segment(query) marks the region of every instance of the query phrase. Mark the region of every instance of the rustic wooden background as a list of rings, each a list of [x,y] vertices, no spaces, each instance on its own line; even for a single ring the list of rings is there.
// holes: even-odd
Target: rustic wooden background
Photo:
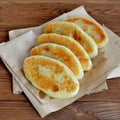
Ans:
[[[120,0],[55,0],[0,0],[0,42],[8,41],[8,31],[13,29],[26,27],[37,26],[46,22],[56,17],[77,7],[81,5],[84,5],[90,15],[96,19],[99,23],[104,24],[118,35],[120,36]],[[65,108],[57,112],[51,114],[44,118],[44,120],[120,120],[120,78],[115,78],[117,79],[112,79],[107,81],[109,88],[109,90],[99,93],[95,94],[87,95]],[[29,101],[25,96],[24,94],[14,95],[12,92],[12,88],[11,79],[12,77],[0,59],[0,120],[41,120],[41,119]]]

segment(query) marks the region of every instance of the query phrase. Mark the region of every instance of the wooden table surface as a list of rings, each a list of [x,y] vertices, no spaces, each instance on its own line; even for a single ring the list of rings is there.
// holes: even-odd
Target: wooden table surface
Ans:
[[[13,29],[26,27],[37,26],[46,22],[56,17],[77,7],[81,5],[84,5],[90,15],[96,19],[99,23],[104,24],[118,35],[120,36],[120,0],[80,0],[82,1],[76,0],[22,0],[0,0],[0,42],[8,41],[8,31]],[[57,112],[51,114],[44,118],[44,120],[120,120],[120,78],[115,78],[117,79],[112,79],[107,81],[109,88],[109,90],[95,94],[87,95],[61,110]],[[38,114],[24,94],[22,94],[16,95],[12,93],[12,86],[11,82],[12,77],[11,75],[4,65],[0,59],[0,120],[40,120],[42,119]]]

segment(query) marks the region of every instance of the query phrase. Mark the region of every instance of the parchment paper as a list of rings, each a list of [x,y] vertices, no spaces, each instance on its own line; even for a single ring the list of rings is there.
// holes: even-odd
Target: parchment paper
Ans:
[[[36,27],[26,28],[14,30],[9,31],[9,36],[10,40],[14,39],[19,36],[28,31],[28,30],[39,29],[40,26]],[[14,76],[13,78],[13,82],[12,80],[13,84],[13,92],[14,94],[18,94],[22,92],[22,90],[20,86],[18,85],[14,79]],[[92,90],[91,93],[94,93],[99,92],[103,90],[108,89],[106,82],[107,81],[103,82],[104,83],[99,86],[95,88],[97,89]],[[88,15],[87,11],[82,7],[80,8],[79,9],[79,16],[85,17],[90,19],[95,20],[89,15]],[[72,18],[74,13],[75,13],[77,9],[73,11],[71,11],[69,16],[71,16],[72,14]],[[55,19],[57,20],[61,20],[59,18],[62,16],[60,16]],[[64,18],[62,17],[62,20],[66,18]],[[66,13],[69,14],[69,13],[70,12]]]

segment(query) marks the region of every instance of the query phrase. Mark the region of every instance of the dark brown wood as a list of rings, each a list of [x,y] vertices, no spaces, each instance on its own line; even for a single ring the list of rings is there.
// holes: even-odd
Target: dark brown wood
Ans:
[[[99,23],[103,24],[109,28],[118,35],[120,36],[120,1],[118,0],[99,0],[101,1],[93,0],[56,0],[58,1],[50,0],[0,0],[0,42],[4,42],[9,40],[8,35],[8,31],[10,30],[19,28],[36,26],[40,25],[56,17],[77,7],[81,5],[84,5],[90,15],[96,19]],[[80,120],[119,120],[120,118],[120,78],[115,78],[117,79],[112,79],[107,81],[109,88],[109,90],[94,94],[87,95],[61,110],[57,112],[51,114],[44,118],[44,120]],[[11,75],[4,65],[0,59],[0,120],[35,120],[39,120],[41,119],[29,101],[25,96],[24,94],[14,95],[12,92],[12,77]]]

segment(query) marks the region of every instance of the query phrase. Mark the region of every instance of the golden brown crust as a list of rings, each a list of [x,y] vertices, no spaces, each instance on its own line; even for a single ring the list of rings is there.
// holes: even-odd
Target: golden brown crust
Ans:
[[[75,39],[78,43],[82,45],[85,50],[86,50],[90,57],[91,58],[95,57],[98,53],[98,49],[96,44],[93,39],[80,28],[80,27],[73,23],[69,22],[54,22],[52,23],[51,23],[47,25],[46,26],[44,32],[47,33],[57,33],[57,34],[69,36]]]
[[[107,34],[106,33],[100,24],[97,23],[88,19],[84,18],[70,18],[65,21],[76,23],[74,24],[76,24],[82,28],[83,30],[84,31],[94,39],[99,49],[100,48],[101,48],[105,46],[108,40]],[[89,32],[89,29],[91,29],[91,32]]]
[[[31,49],[31,54],[34,55],[42,55],[56,59],[62,62],[69,67],[74,74],[75,74],[78,79],[82,79],[83,75],[83,70],[81,65],[79,61],[76,56],[71,52],[73,51],[70,51],[67,47],[60,45],[52,43],[45,43],[41,44]]]
[[[32,56],[27,58],[26,58],[24,62],[24,71],[27,78],[27,79],[31,81],[33,85],[50,96],[54,97],[63,98],[73,96],[77,93],[79,88],[79,84],[78,81],[74,75],[63,63],[59,62],[58,61],[51,58],[46,57],[42,56]],[[61,92],[64,92],[64,94],[61,94]],[[66,96],[64,95],[65,93],[66,95]]]
[[[87,53],[81,45],[73,39],[69,37],[60,35],[53,33],[49,33],[51,34],[43,34],[38,37],[37,42],[38,44],[45,43],[54,43],[62,45],[70,49],[76,56],[79,60],[81,64],[84,71],[90,70],[92,68],[92,64],[90,59]]]

